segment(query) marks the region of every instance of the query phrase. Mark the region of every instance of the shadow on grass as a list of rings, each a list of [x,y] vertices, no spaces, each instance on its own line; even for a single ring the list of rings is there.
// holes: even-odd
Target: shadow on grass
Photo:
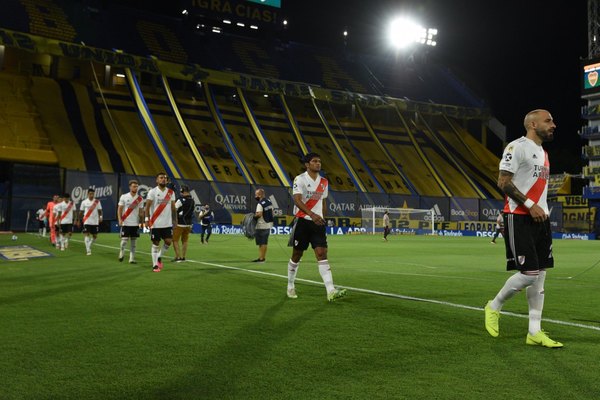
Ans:
[[[227,341],[214,351],[197,360],[190,370],[188,375],[184,376],[179,380],[147,394],[149,398],[164,399],[168,398],[203,399],[211,398],[220,399],[236,397],[243,398],[245,394],[237,392],[235,381],[257,374],[263,365],[273,353],[273,349],[281,342],[294,335],[298,328],[318,316],[325,308],[321,306],[311,308],[289,319],[278,317],[280,310],[293,302],[282,296],[282,300],[265,310],[261,317],[253,323],[244,325]]]

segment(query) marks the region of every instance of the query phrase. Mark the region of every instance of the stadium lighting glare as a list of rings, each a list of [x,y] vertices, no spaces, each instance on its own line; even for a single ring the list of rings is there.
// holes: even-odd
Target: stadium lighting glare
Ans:
[[[189,13],[187,9],[183,9],[181,13],[183,15],[188,15],[188,13]]]
[[[287,19],[283,20],[283,24],[285,27],[288,23],[288,22]]]
[[[348,35],[348,31],[346,30],[344,30],[343,35],[345,37],[349,36]]]
[[[404,49],[415,43],[418,43],[430,46],[434,46],[437,44],[434,40],[435,36],[437,36],[438,30],[434,28],[425,28],[415,21],[412,20],[405,17],[400,17],[395,19],[390,23],[388,31],[388,38],[391,45],[398,49]]]
[[[124,78],[125,78],[125,74],[119,73],[114,74],[117,76],[115,77]]]
[[[245,27],[245,24],[240,22],[239,22],[237,23],[236,24],[236,25],[241,27]]]
[[[231,20],[225,19],[224,18],[223,23],[227,24],[231,24],[232,23]]]
[[[258,29],[258,26],[254,25],[250,25],[250,28],[256,30]]]
[[[215,33],[219,33],[220,35],[221,31],[221,28],[219,27],[212,27],[212,32]]]

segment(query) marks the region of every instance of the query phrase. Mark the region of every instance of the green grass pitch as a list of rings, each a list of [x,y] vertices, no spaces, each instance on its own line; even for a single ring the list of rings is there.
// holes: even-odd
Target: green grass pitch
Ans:
[[[328,304],[312,251],[307,252],[299,268],[296,301],[285,298],[287,267],[290,251],[283,236],[271,236],[266,264],[250,263],[258,255],[255,244],[242,237],[213,235],[209,245],[200,245],[198,235],[192,235],[186,263],[172,263],[173,249],[169,250],[162,273],[151,273],[149,236],[143,235],[138,241],[138,265],[117,262],[118,235],[101,233],[91,256],[85,256],[81,234],[75,234],[67,252],[54,251],[46,239],[21,233],[16,242],[8,235],[0,235],[0,246],[29,245],[54,256],[23,261],[0,260],[0,399],[498,399],[592,399],[600,393],[597,362],[600,358],[600,264],[599,241],[554,241],[556,268],[548,273],[543,328],[566,346],[557,350],[525,345],[527,302],[523,292],[504,305],[500,336],[492,339],[484,329],[482,306],[495,295],[509,275],[504,268],[504,244],[490,245],[489,238],[393,236],[387,244],[378,236],[329,236],[329,254],[335,285],[349,287],[349,297]]]

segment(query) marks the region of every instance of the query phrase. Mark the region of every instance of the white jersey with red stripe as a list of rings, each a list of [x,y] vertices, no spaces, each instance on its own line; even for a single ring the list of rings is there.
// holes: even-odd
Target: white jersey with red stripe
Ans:
[[[139,222],[140,210],[143,209],[143,201],[139,201],[136,205],[133,206],[133,209],[126,218],[122,222],[122,226],[138,226]],[[122,195],[121,196],[117,205],[122,206],[122,214],[125,214],[134,201],[138,198],[139,194],[136,193],[135,196],[131,196],[131,192]]]
[[[151,228],[173,228],[173,220],[171,203],[175,203],[176,199],[174,193],[172,193],[170,199],[167,200],[167,195],[170,189],[165,188],[164,191],[157,186],[148,191],[146,200],[152,201],[150,208],[150,219],[152,219],[157,209],[161,204],[166,203],[163,209],[160,213],[154,220]]]
[[[99,225],[99,210],[103,210],[102,209],[101,203],[98,200],[97,206],[93,210],[89,216],[82,224],[89,225]],[[80,209],[83,213],[84,220],[87,214],[88,216],[88,210],[93,206],[97,199],[90,200],[86,199],[81,202]]]
[[[69,205],[73,203],[63,201],[55,206],[53,210],[57,218],[59,213],[61,214],[61,219],[57,223],[64,224],[73,224],[73,215],[76,208],[72,204],[69,210]]]
[[[528,198],[533,201],[544,210],[547,215],[549,215],[549,210],[547,202],[547,196],[549,173],[549,160],[546,152],[541,145],[536,144],[533,140],[525,137],[521,137],[508,144],[504,151],[502,158],[499,165],[499,169],[505,171],[513,173],[512,181],[516,188]],[[506,213],[529,215],[529,210],[524,205],[520,205],[506,195],[504,211]]]
[[[307,172],[305,172],[295,177],[293,185],[293,195],[300,194],[302,195],[302,202],[314,213],[324,218],[323,209],[323,202],[322,200],[328,197],[328,183],[327,179],[319,175],[316,180],[313,180]],[[311,220],[311,218],[295,206],[294,207],[294,215],[300,218]]]

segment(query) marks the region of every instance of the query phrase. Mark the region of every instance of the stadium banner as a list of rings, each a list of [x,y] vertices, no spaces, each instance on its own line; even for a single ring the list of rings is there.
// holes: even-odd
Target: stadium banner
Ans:
[[[251,212],[251,201],[254,196],[251,186],[246,184],[224,183],[222,182],[211,185],[208,202],[215,216],[215,223],[230,224],[232,220],[232,214],[238,213],[243,214]]]
[[[389,194],[389,203],[390,207],[397,208],[412,208],[416,209],[420,208],[420,201],[418,196],[414,196],[395,194]]]
[[[418,208],[423,209],[434,209],[434,214],[435,222],[447,221],[450,220],[450,199],[445,197],[435,197],[421,196],[419,206]]]
[[[244,22],[248,24],[260,24],[263,28],[270,25],[275,26],[279,24],[281,16],[277,6],[271,7],[267,7],[261,4],[250,4],[246,1],[238,0],[188,0],[180,4],[184,8],[188,7],[193,16],[196,14],[204,16],[208,16],[219,20],[223,19],[238,22]],[[271,2],[275,4],[278,2]]]
[[[390,199],[388,194],[384,193],[357,193],[357,203],[360,211],[364,208],[373,207],[377,207],[386,208],[390,207]]]
[[[90,61],[125,68],[132,68],[144,72],[155,74],[160,73],[154,59],[136,56],[116,51],[103,49],[57,40],[5,29],[0,29],[0,45],[4,45],[35,53],[66,57],[84,61]]]
[[[479,203],[478,199],[469,198],[465,198],[452,197],[450,200],[450,221],[475,221],[479,219]]]
[[[563,208],[562,214],[563,220],[563,228],[565,232],[591,232],[595,219],[596,207],[571,207],[569,208]]]
[[[330,217],[360,217],[360,209],[357,200],[357,192],[342,192],[330,190],[326,201],[327,209],[325,212],[325,216]]]
[[[116,218],[116,214],[118,199],[118,174],[111,173],[89,172],[66,170],[65,189],[71,196],[71,200],[76,204],[79,211],[79,204],[87,198],[87,192],[89,188],[94,189],[95,194],[95,198],[101,202],[103,214],[105,220],[112,220]]]
[[[496,221],[497,218],[504,206],[504,200],[488,199],[479,199],[479,220],[484,221]]]

